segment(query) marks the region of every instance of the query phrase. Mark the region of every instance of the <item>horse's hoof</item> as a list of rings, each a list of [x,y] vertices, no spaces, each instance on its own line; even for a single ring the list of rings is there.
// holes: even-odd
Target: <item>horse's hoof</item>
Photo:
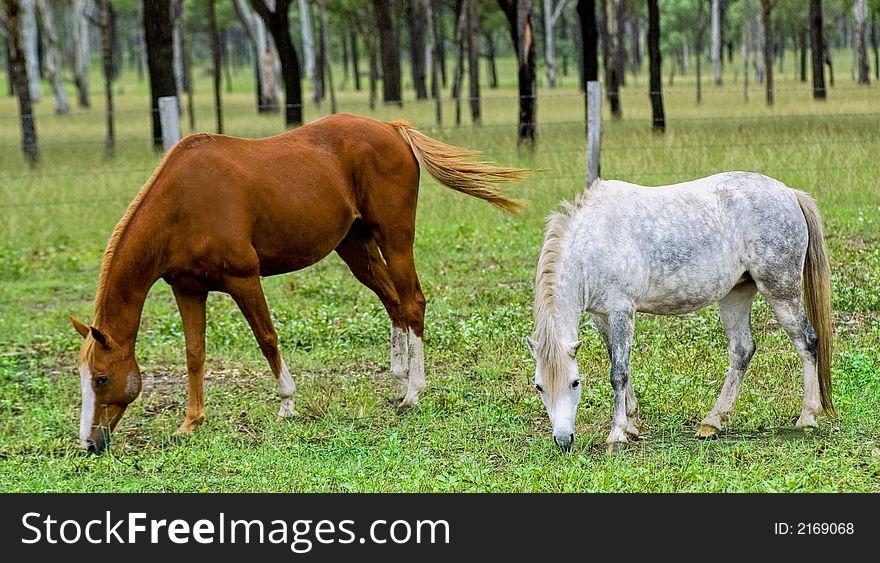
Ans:
[[[611,455],[616,454],[620,452],[620,442],[615,442],[611,443],[606,444],[606,453]]]
[[[396,409],[398,414],[403,414],[408,411],[412,408],[418,405],[418,401],[409,401],[405,399],[398,404]]]
[[[813,415],[806,415],[802,414],[796,423],[796,428],[800,429],[806,432],[818,427],[818,425]]]
[[[713,426],[705,424],[701,424],[698,428],[696,435],[698,438],[705,439],[715,438],[717,435],[718,429]]]

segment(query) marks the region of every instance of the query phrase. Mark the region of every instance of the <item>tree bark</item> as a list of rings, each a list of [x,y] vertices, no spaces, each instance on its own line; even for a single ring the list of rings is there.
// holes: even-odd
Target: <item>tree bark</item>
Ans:
[[[184,11],[183,0],[172,0],[171,5],[171,17],[173,28],[172,34],[173,56],[173,63],[172,63],[177,91],[178,101],[182,98],[181,93],[188,91],[188,85],[185,80],[185,71],[184,71],[182,38],[184,31]]]
[[[426,71],[425,67],[426,55],[426,49],[424,33],[425,27],[425,20],[421,0],[404,0],[409,34],[409,47],[412,79],[417,99],[427,99],[428,95],[426,83]]]
[[[383,103],[402,107],[400,60],[399,43],[391,11],[396,3],[391,3],[385,0],[373,0],[373,4],[376,14],[380,45],[383,80]]]
[[[598,80],[598,28],[596,18],[596,4],[595,0],[578,0],[577,7],[577,13],[579,20],[580,32],[582,40],[582,57],[581,66],[585,82]]]
[[[705,26],[705,20],[703,0],[697,0],[697,11],[695,37],[695,61],[696,83],[696,103],[700,104],[702,100],[702,70],[701,63],[703,47],[703,33]]]
[[[713,66],[714,80],[716,85],[722,85],[721,62],[721,41],[720,0],[712,0],[711,5],[711,59]]]
[[[483,33],[486,40],[487,50],[486,58],[487,58],[489,73],[489,88],[494,89],[498,88],[498,84],[496,58],[496,52],[494,34],[494,30]]]
[[[281,66],[281,72],[284,84],[285,94],[285,122],[288,127],[295,127],[303,123],[301,80],[298,56],[290,36],[289,13],[290,0],[274,0],[275,8],[270,8],[267,4],[267,0],[251,0],[252,5],[263,20],[274,40]]]
[[[110,157],[115,149],[114,103],[112,90],[113,68],[113,49],[111,15],[111,5],[110,0],[100,0],[100,25],[102,37],[102,64],[106,105],[106,120],[107,134],[105,142],[105,154]]]
[[[89,37],[88,4],[87,0],[74,0],[73,8],[70,13],[73,45],[72,49],[74,72],[74,81],[78,94],[78,105],[82,108],[90,108],[89,85]]]
[[[876,80],[880,81],[880,44],[880,36],[880,30],[878,30],[877,13],[873,12],[871,19],[871,41],[874,54],[875,62],[874,72]]]
[[[221,89],[221,80],[222,64],[220,38],[216,18],[216,0],[209,0],[208,7],[208,20],[211,45],[214,104],[217,134],[224,134]]]
[[[479,125],[481,120],[480,78],[479,67],[480,43],[480,26],[477,5],[477,0],[466,0],[467,8],[468,48],[469,59],[468,63],[469,77],[469,86],[470,94],[469,98],[472,123]]]
[[[544,35],[545,57],[548,86],[550,88],[556,88],[556,65],[554,39],[556,22],[559,18],[567,0],[543,0],[544,20]]]
[[[438,127],[442,126],[442,110],[441,87],[439,52],[438,41],[435,32],[433,5],[432,0],[422,0],[426,21],[426,28],[428,29],[431,73],[431,95],[435,102],[435,120]]]
[[[315,45],[310,5],[309,0],[298,0],[301,29],[301,34],[303,46],[303,60],[307,79],[312,85],[312,101],[317,105],[323,97],[323,85],[321,82],[319,71],[316,66]]]
[[[39,102],[41,98],[40,86],[41,74],[38,41],[36,10],[35,0],[19,0],[21,8],[20,24],[21,28],[21,42],[27,68],[28,83],[32,102]]]
[[[455,104],[455,123],[457,126],[461,124],[461,86],[463,79],[464,53],[465,13],[465,0],[456,0],[455,5],[454,12],[456,24],[455,29],[455,63],[452,90],[451,94]]]
[[[620,0],[605,0],[604,50],[606,85],[606,96],[608,100],[613,118],[619,120],[622,116],[622,110],[619,92],[621,82],[620,69],[616,61],[619,52],[618,43],[619,36],[618,31],[619,24],[618,17]]]
[[[799,38],[800,58],[800,82],[807,82],[807,45],[808,29],[805,25],[800,28]]]
[[[665,118],[662,95],[660,39],[660,21],[658,5],[658,0],[648,0],[648,46],[650,66],[650,92],[653,121],[653,131],[661,133],[665,132]]]
[[[766,97],[766,102],[768,106],[772,106],[774,102],[773,63],[773,37],[772,12],[778,0],[761,0],[762,14],[762,19],[764,38],[764,62]]]
[[[143,13],[146,45],[151,91],[152,122],[153,145],[155,150],[162,150],[163,146],[162,128],[159,113],[158,100],[161,96],[177,96],[177,88],[173,67],[173,30],[171,8],[171,0],[144,0],[143,5],[144,9]]]
[[[435,41],[438,48],[439,58],[440,73],[442,80],[442,88],[447,87],[447,77],[446,54],[445,46],[446,42],[443,30],[444,11],[447,6],[443,0],[430,0],[432,3],[434,18],[434,27]]]
[[[329,57],[329,37],[326,13],[326,0],[317,0],[319,10],[320,26],[321,48],[322,74],[325,78],[324,82],[325,86],[325,90],[329,90],[331,106],[330,111],[333,115],[337,112],[337,108],[334,85],[333,86],[332,63]]]
[[[497,0],[508,19],[511,37],[515,49],[517,53],[519,97],[518,144],[525,144],[533,148],[536,142],[537,126],[537,100],[535,52],[534,34],[532,22],[532,0]]]
[[[196,128],[194,101],[194,87],[192,79],[192,58],[185,32],[180,35],[180,44],[183,67],[183,79],[186,85],[185,89],[187,96],[187,113],[190,132],[194,132]]]
[[[21,10],[17,0],[3,0],[8,38],[8,45],[10,63],[9,74],[19,101],[20,120],[22,129],[22,150],[27,160],[31,166],[35,166],[39,160],[39,151],[28,82],[27,67],[21,39]]]
[[[811,0],[810,11],[810,22],[812,61],[812,72],[813,94],[814,99],[820,100],[824,100],[827,98],[824,74],[824,57],[825,51],[822,6],[822,0]]]
[[[56,114],[69,114],[69,101],[64,87],[61,69],[62,61],[60,56],[54,15],[51,4],[48,0],[37,0],[39,13],[41,17],[42,27],[42,37],[45,56],[45,69],[47,76],[51,82],[53,90]]]
[[[868,19],[867,4],[866,0],[855,0],[854,4],[855,38],[855,47],[857,62],[857,83],[865,85],[870,84],[870,68],[867,47],[867,25]]]
[[[355,91],[361,91],[360,59],[360,56],[357,43],[357,34],[354,28],[351,28],[349,32],[350,55]]]

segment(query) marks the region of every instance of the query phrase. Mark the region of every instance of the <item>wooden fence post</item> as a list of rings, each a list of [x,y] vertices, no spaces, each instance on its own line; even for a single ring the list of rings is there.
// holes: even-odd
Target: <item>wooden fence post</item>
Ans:
[[[587,81],[587,88],[587,163],[586,186],[588,189],[600,174],[601,114],[601,89],[599,81]]]
[[[180,127],[178,101],[176,96],[166,96],[158,98],[158,102],[163,143],[163,148],[166,152],[180,140]]]

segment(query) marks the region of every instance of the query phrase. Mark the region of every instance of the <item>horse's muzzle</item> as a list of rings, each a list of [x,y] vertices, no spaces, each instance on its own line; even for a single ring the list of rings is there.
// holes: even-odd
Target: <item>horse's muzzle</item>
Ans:
[[[570,450],[574,442],[574,433],[571,433],[567,435],[553,435],[554,441],[558,447],[567,452]]]
[[[99,428],[94,440],[92,439],[87,440],[86,446],[87,453],[100,454],[104,452],[109,441],[109,431],[105,428]]]

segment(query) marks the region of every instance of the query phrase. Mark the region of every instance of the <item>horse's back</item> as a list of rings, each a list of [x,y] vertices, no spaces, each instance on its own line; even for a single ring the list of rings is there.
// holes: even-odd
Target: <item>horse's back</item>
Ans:
[[[582,217],[576,221],[576,242],[590,276],[598,279],[594,283],[611,285],[619,290],[621,300],[631,299],[641,311],[676,314],[695,310],[717,301],[746,276],[768,276],[783,269],[787,271],[802,263],[806,247],[806,225],[794,191],[776,180],[755,173],[731,172],[669,186],[649,187],[617,181],[602,181],[588,193],[582,205]]]

